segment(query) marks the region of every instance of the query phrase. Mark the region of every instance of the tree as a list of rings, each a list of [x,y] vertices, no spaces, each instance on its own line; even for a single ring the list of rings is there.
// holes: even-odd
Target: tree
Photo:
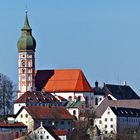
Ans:
[[[15,87],[13,83],[10,79],[10,78],[5,75],[0,73],[0,102],[1,100],[0,105],[0,109],[1,107],[0,112],[0,113],[4,115],[11,113],[13,109],[12,107],[13,105],[13,99],[15,91]]]

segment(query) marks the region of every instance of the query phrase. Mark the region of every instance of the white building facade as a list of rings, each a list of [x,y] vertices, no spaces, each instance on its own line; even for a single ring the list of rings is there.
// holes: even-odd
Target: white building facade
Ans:
[[[137,131],[135,130],[139,127],[140,121],[140,109],[129,108],[117,107],[107,107],[107,108],[100,117],[99,117],[95,119],[95,124],[93,125],[96,125],[99,129],[101,132],[101,134],[109,135],[114,134],[121,133],[125,132],[129,130],[132,132]]]

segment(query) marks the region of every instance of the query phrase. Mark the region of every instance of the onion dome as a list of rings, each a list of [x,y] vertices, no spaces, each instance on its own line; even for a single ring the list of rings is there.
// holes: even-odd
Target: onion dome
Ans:
[[[22,31],[21,36],[18,41],[17,45],[19,53],[21,51],[35,51],[36,46],[36,42],[33,36],[32,35],[32,30],[29,24],[27,13],[26,11],[26,15],[24,25],[22,29],[20,30]]]

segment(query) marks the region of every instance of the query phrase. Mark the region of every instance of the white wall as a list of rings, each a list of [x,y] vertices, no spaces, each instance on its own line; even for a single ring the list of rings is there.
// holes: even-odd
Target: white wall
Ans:
[[[60,136],[58,137],[62,140],[67,140],[67,137],[65,136]]]
[[[110,133],[108,134],[112,133],[116,133],[117,131],[117,118],[115,114],[113,112],[109,106],[105,111],[101,117],[102,118],[96,118],[95,121],[95,125],[97,125],[97,126],[103,134]]]
[[[23,122],[26,126],[27,124],[28,130],[28,131],[32,131],[34,127],[34,122],[32,118],[24,108],[18,115],[15,120],[15,121],[19,122]]]
[[[14,106],[14,114],[16,114],[21,108],[22,107],[27,105],[24,103],[15,103]]]
[[[67,109],[71,115],[75,115],[73,114],[74,110],[76,112],[75,116],[76,116],[78,120],[79,118],[80,110],[77,108],[67,108]]]
[[[50,134],[47,130],[42,127],[39,127],[39,128],[35,130],[29,135],[32,139],[39,140],[55,140]]]
[[[81,96],[82,98],[82,100],[84,100],[83,93],[79,93],[69,92],[64,92],[56,93],[58,92],[54,93],[51,93],[59,96],[60,96],[68,100],[70,96],[72,97],[72,101],[75,101],[75,95],[78,99],[78,96]]]
[[[94,100],[93,107],[96,109],[104,99],[104,96],[102,95],[94,95]],[[96,105],[96,101],[97,99],[97,103]]]

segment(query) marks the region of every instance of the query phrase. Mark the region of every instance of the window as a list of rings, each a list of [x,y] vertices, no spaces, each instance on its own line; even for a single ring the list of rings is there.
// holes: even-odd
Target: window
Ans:
[[[31,73],[31,69],[28,68],[28,73]]]
[[[25,69],[22,69],[22,73],[24,74],[25,73]]]
[[[110,114],[110,111],[108,111],[108,114]]]
[[[56,121],[55,123],[56,127],[58,125],[58,121]]]
[[[25,67],[25,61],[23,60],[21,61],[22,67]]]
[[[109,132],[112,134],[113,134],[113,131]]]
[[[22,113],[20,117],[23,118],[23,117]]]
[[[81,101],[81,96],[78,96],[78,101]]]
[[[64,125],[64,121],[61,121],[61,124]]]
[[[28,67],[31,67],[31,62],[29,60],[28,65]]]
[[[86,107],[89,107],[89,100],[87,96],[85,98]]]
[[[110,125],[110,128],[113,128],[113,125]]]
[[[32,80],[31,79],[31,75],[29,73],[28,75],[28,81]]]
[[[99,98],[100,102],[102,99],[103,98]]]
[[[70,125],[70,121],[68,121],[69,126]]]
[[[43,136],[41,134],[40,139],[43,139]]]
[[[73,115],[76,115],[76,110],[73,110]]]
[[[107,131],[105,131],[105,134],[107,134]]]
[[[103,121],[99,120],[99,124],[102,124],[102,122]]]
[[[105,121],[107,121],[107,118],[105,118]]]
[[[113,118],[110,118],[110,121],[113,121]]]
[[[26,114],[25,117],[28,118],[28,114]]]
[[[49,139],[49,136],[46,136],[47,139]]]
[[[105,125],[105,128],[107,128],[107,125]]]
[[[98,98],[95,98],[95,105],[98,105]]]

